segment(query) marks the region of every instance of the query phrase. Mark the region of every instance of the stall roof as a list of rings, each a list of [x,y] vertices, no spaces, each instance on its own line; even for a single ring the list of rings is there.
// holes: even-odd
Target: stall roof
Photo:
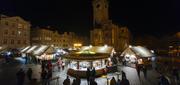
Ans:
[[[49,46],[45,45],[41,45],[40,47],[33,51],[33,54],[36,55],[42,55],[40,54],[44,53],[44,51],[48,49]]]
[[[121,54],[122,56],[127,54],[132,55],[132,54],[136,55],[140,57],[151,57],[155,55],[151,52],[151,51],[144,47],[140,46],[131,46],[133,47],[129,47]]]
[[[8,50],[7,46],[0,46],[0,53],[2,53]]]
[[[27,51],[31,46],[29,46],[25,47],[25,48],[21,50],[21,53],[23,53]]]
[[[31,53],[37,48],[39,47],[35,45],[33,46],[32,46],[25,52],[27,53]]]
[[[50,46],[44,51],[44,53],[49,54],[51,54],[55,52],[55,51],[54,47]]]
[[[113,47],[107,46],[84,46],[78,51],[82,52],[80,51],[86,51],[87,50],[91,52],[100,53],[104,53],[111,54],[113,50]]]

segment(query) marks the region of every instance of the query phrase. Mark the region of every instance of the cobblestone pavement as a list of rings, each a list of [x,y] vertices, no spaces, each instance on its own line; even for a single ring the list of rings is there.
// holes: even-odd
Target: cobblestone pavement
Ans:
[[[0,80],[1,84],[0,85],[16,85],[16,72],[20,69],[18,68],[22,68],[26,71],[30,66],[33,70],[33,78],[35,78],[37,79],[37,83],[33,84],[32,83],[30,84],[28,80],[26,78],[25,85],[41,85],[40,84],[40,73],[41,69],[40,65],[33,64],[29,64],[25,65],[26,64],[9,63],[11,64],[1,64],[0,67]],[[134,68],[130,67],[123,66],[119,65],[118,68],[119,71],[123,71],[122,70],[126,73],[127,78],[130,82],[131,85],[158,85],[158,81],[157,76],[158,78],[159,74],[152,70],[148,70],[148,77],[149,78],[145,79],[143,74],[141,71],[141,75],[140,78],[138,78],[136,70]],[[62,85],[63,80],[66,78],[67,74],[66,75],[67,69],[67,68],[64,70],[59,72],[58,73],[57,68],[56,66],[53,70],[53,77],[59,77],[59,80],[53,80],[51,81],[51,85]],[[95,81],[99,84],[97,85],[107,85],[107,78],[99,77],[98,79],[97,77]],[[113,76],[116,78],[117,81],[117,74],[115,73],[111,73],[107,75],[110,80]],[[87,83],[86,79],[81,79],[81,85],[87,85]],[[72,84],[72,82],[74,78],[72,77],[70,77]],[[119,78],[121,79],[121,74]]]

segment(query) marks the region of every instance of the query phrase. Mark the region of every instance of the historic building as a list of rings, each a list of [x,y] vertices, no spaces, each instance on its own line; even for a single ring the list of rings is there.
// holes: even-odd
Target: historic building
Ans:
[[[110,19],[109,21],[108,8],[108,1],[106,0],[93,0],[92,4],[93,8],[93,30],[91,30],[90,34],[91,40],[91,44],[94,45],[109,45],[114,47],[116,51],[118,51],[122,52],[125,48],[129,46],[129,43],[130,35],[129,31],[127,27],[119,26],[115,24],[114,25]]]
[[[38,28],[33,28],[31,31],[31,44],[34,45],[54,45],[60,41],[58,40],[59,38],[58,39],[56,38],[61,36],[56,32],[49,30],[45,28],[41,28],[37,27]]]
[[[65,48],[73,48],[74,44],[75,43],[79,43],[84,44],[85,42],[85,38],[83,37],[78,36],[73,32],[64,32],[63,34],[59,34],[57,31],[53,31],[46,28],[38,28],[40,27],[32,29],[31,34],[31,39],[32,45],[48,45],[56,47]]]
[[[19,48],[24,47],[30,45],[30,29],[31,25],[30,22],[26,21],[20,17],[19,16],[15,16],[11,17],[3,15],[0,15],[0,37],[1,35],[0,40],[0,46],[8,48]]]

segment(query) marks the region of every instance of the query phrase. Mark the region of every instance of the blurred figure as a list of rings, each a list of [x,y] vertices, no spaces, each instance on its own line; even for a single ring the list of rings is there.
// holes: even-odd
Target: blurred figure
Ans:
[[[114,77],[112,77],[112,79],[110,81],[110,85],[116,85],[116,81]]]
[[[26,73],[29,80],[32,80],[32,75],[33,71],[32,73],[32,68],[29,68]]]
[[[63,62],[62,60],[62,70],[64,70],[65,64],[64,60]]]
[[[124,71],[120,71],[122,72],[122,78],[126,78],[126,75]]]
[[[70,85],[70,80],[68,75],[67,78],[64,80],[63,85]]]
[[[146,80],[147,78],[147,68],[144,64],[143,69],[143,73]]]
[[[91,73],[91,77],[96,77],[96,71],[94,66]]]
[[[81,84],[81,80],[77,75],[76,79],[77,85],[80,85]]]
[[[72,85],[77,85],[76,79],[73,79]]]
[[[121,81],[122,80],[118,79],[116,85],[121,85]]]
[[[91,77],[90,81],[90,85],[97,85],[97,81],[96,83],[95,78]]]
[[[126,77],[122,77],[122,80],[120,85],[130,85],[129,81]]]
[[[17,79],[17,85],[24,85],[25,75],[24,70],[22,68],[16,73]]]
[[[46,85],[46,80],[47,72],[45,68],[44,71],[43,69],[41,73],[42,85]]]
[[[52,70],[49,70],[46,77],[46,84],[49,85],[50,85],[50,83],[52,76]]]
[[[90,84],[90,74],[91,72],[89,68],[88,67],[86,73],[87,81],[88,85]]]
[[[139,79],[140,77],[141,66],[138,64],[136,64],[136,69]]]
[[[160,80],[158,85],[170,85],[169,81],[168,80],[164,75],[161,75],[159,78]]]

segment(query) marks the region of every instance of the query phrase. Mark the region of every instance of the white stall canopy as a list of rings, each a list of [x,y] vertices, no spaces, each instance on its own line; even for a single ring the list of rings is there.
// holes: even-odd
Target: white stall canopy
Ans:
[[[140,46],[131,46],[129,47],[123,52],[122,52],[121,56],[132,56],[145,57],[151,57],[155,55],[148,49],[144,47]]]

